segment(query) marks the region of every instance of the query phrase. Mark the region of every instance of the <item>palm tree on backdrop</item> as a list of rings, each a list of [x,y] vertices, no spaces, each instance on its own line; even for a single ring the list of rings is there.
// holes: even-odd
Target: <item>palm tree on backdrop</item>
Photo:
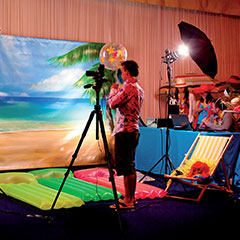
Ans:
[[[63,55],[49,59],[50,62],[56,66],[71,66],[77,63],[85,63],[97,60],[99,59],[99,55],[101,48],[106,44],[102,43],[87,43],[77,47]],[[100,99],[106,99],[110,90],[111,85],[115,82],[116,71],[111,70],[104,68],[104,76],[108,81],[104,82],[101,89],[100,94]],[[78,81],[73,84],[74,87],[82,87],[88,84],[91,84],[93,80],[92,77],[87,77],[85,72]],[[84,90],[83,96],[89,97],[91,105],[96,102],[96,96],[94,88],[88,88]],[[114,127],[114,123],[112,113],[110,108],[106,102],[106,114],[109,125],[112,131]],[[93,65],[89,71],[97,71],[100,64],[100,62]]]

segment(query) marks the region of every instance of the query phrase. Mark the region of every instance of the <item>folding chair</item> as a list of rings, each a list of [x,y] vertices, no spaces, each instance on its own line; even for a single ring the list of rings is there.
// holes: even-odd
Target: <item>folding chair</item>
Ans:
[[[189,150],[185,156],[183,161],[177,169],[173,171],[171,175],[163,175],[167,178],[169,178],[165,191],[168,192],[174,181],[178,181],[178,182],[202,189],[200,193],[197,198],[190,198],[178,196],[170,195],[167,194],[166,197],[170,197],[175,198],[195,201],[199,202],[201,199],[206,189],[216,189],[225,191],[229,193],[232,193],[227,175],[224,161],[223,156],[233,138],[233,135],[229,137],[221,136],[204,136],[199,133]],[[211,182],[211,180],[220,162],[222,163],[224,174],[226,186],[220,186]]]

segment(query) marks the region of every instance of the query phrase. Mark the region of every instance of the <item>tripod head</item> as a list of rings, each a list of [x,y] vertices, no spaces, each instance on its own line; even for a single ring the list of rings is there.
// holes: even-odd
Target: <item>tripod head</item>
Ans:
[[[86,76],[92,77],[94,79],[94,83],[92,84],[88,84],[84,86],[84,88],[88,88],[92,87],[96,92],[96,105],[99,105],[99,94],[102,87],[102,84],[105,82],[107,82],[107,79],[104,78],[104,70],[105,66],[101,64],[100,64],[97,71],[86,71]]]
[[[86,71],[86,76],[89,76],[93,78],[94,79],[94,83],[92,84],[88,84],[84,86],[84,88],[88,88],[92,87],[96,92],[96,103],[94,107],[96,114],[97,118],[96,125],[96,139],[99,139],[99,119],[100,117],[98,116],[102,114],[101,110],[101,106],[99,105],[100,97],[100,91],[104,82],[107,82],[107,79],[103,78],[104,76],[104,70],[105,66],[101,64],[100,64],[97,71]]]
[[[84,88],[88,88],[93,87],[93,89],[98,90],[102,89],[101,88],[103,83],[108,81],[106,80],[108,79],[103,78],[104,76],[104,70],[105,66],[101,64],[100,64],[97,71],[86,71],[86,76],[90,77],[94,77],[92,78],[96,81],[92,84],[88,84],[84,86]]]

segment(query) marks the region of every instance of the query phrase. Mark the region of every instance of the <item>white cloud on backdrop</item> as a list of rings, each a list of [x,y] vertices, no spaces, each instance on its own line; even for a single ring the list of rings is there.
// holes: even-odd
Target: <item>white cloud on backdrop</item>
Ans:
[[[8,96],[8,94],[3,92],[0,92],[0,97],[4,97]]]
[[[43,91],[54,92],[66,90],[70,88],[72,88],[73,84],[79,80],[84,73],[84,71],[80,69],[76,68],[72,68],[68,69],[65,69],[60,72],[59,73],[52,76],[37,83],[32,85],[30,89],[36,91]]]

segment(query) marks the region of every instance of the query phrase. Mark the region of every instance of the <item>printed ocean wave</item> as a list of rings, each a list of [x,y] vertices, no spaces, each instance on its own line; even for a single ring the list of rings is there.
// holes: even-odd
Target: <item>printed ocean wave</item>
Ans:
[[[42,98],[20,97],[0,97],[0,132],[6,132],[38,130],[52,130],[67,128],[75,128],[75,126],[79,125],[79,122],[86,122],[94,106],[89,104],[89,99],[73,99],[51,98]],[[104,108],[104,103],[101,108]]]
[[[1,121],[0,119],[0,133],[11,132],[33,131],[40,131],[59,130],[65,130],[82,129],[85,123],[85,121],[79,122],[58,123],[60,122],[52,123],[46,122],[26,121]]]

